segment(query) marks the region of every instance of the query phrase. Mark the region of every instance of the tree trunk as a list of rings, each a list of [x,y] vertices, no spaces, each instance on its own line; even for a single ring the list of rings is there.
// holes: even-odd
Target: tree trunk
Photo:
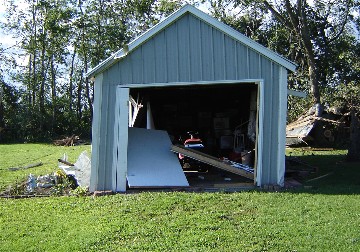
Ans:
[[[350,132],[350,145],[348,150],[347,159],[347,160],[351,161],[355,161],[360,160],[360,123],[355,113],[355,109],[353,108],[352,108],[350,113],[351,117]]]
[[[309,85],[313,96],[314,104],[320,104],[320,93],[319,89],[318,76],[316,67],[316,63],[314,55],[314,49],[311,41],[307,18],[306,17],[306,7],[307,3],[303,0],[297,0],[297,6],[293,7],[290,0],[283,0],[282,2],[286,9],[286,15],[279,12],[267,1],[263,1],[265,6],[277,19],[279,21],[290,30],[295,32],[300,40],[305,49],[305,53],[308,65],[309,77]]]
[[[68,92],[69,98],[69,111],[71,114],[72,108],[72,104],[73,88],[73,82],[74,68],[74,64],[76,53],[76,46],[74,46],[74,51],[72,56],[71,65],[69,80],[69,88]]]
[[[310,31],[308,25],[306,10],[306,1],[302,0],[298,0],[299,17],[301,21],[300,23],[301,23],[299,30],[299,34],[301,38],[301,40],[306,52],[308,66],[309,76],[309,82],[313,96],[313,100],[315,104],[320,104],[320,96],[318,78],[315,59],[314,55],[314,51],[310,36]],[[320,115],[315,115],[318,116]]]
[[[80,80],[78,84],[77,97],[77,114],[79,124],[82,118],[82,109],[81,105],[82,105],[81,101],[82,95],[82,87],[83,77],[83,73],[81,72],[80,76],[81,76]]]
[[[31,96],[30,100],[31,99],[32,106],[35,107],[36,105],[36,97],[37,87],[36,89],[37,83],[36,67],[37,47],[37,25],[36,18],[37,13],[36,8],[37,1],[34,0],[32,6],[32,18],[34,35],[31,41],[33,53],[32,62],[31,61],[32,67],[32,82],[31,87],[32,85],[31,92],[32,92]]]
[[[92,99],[90,93],[90,89],[89,80],[86,76],[85,82],[86,94],[87,101],[89,106],[91,118],[92,119],[93,114]],[[84,56],[85,74],[88,70],[88,61],[86,52]]]
[[[1,85],[3,85],[1,82],[0,87],[0,144],[2,141],[2,133],[4,125],[4,114],[3,97],[3,86]]]
[[[55,129],[57,112],[57,103],[56,80],[56,68],[55,70],[53,55],[51,58],[51,80],[52,98],[52,123],[51,128],[52,132],[51,132],[53,135]]]

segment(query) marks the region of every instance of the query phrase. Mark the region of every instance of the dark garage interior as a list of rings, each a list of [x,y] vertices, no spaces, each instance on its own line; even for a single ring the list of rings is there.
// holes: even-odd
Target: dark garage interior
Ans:
[[[251,111],[255,106],[254,116],[256,119],[257,85],[253,83],[240,83],[236,84],[200,85],[187,86],[138,88],[131,89],[130,94],[133,98],[143,104],[144,107],[140,110],[135,122],[135,127],[146,128],[147,122],[146,104],[150,102],[153,121],[154,129],[167,131],[171,139],[173,144],[184,145],[185,139],[189,138],[188,131],[194,132],[196,138],[200,139],[204,147],[200,151],[218,158],[225,158],[254,167],[255,149],[255,135],[252,140],[247,133],[251,133],[248,128]],[[183,167],[190,185],[208,186],[217,184],[252,183],[254,182],[235,174],[212,167],[205,164],[201,164],[199,169],[191,166]]]

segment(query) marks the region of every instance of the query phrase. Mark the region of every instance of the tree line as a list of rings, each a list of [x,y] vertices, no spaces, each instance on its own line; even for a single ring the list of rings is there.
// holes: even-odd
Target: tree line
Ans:
[[[65,134],[81,134],[85,137],[90,137],[93,93],[93,82],[86,77],[85,73],[140,34],[183,5],[185,1],[162,0],[26,0],[26,9],[17,6],[20,0],[9,0],[7,4],[6,21],[0,25],[3,31],[16,36],[18,43],[10,50],[3,47],[0,52],[0,141],[11,141],[15,140],[30,141],[42,140]],[[195,0],[188,3],[209,7],[210,14],[263,45],[275,51],[298,64],[297,72],[289,76],[289,88],[305,91],[311,94],[307,99],[289,97],[289,122],[305,109],[315,102],[331,106],[341,106],[347,109],[354,108],[359,112],[360,47],[359,43],[360,7],[358,0],[347,0],[343,1],[323,0],[316,1],[296,0],[265,1],[261,0]],[[19,63],[19,58],[25,59]]]

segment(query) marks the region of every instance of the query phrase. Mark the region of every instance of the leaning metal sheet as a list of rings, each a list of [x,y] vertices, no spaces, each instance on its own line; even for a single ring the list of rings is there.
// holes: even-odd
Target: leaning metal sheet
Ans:
[[[129,187],[185,187],[189,186],[188,182],[176,155],[169,150],[172,144],[166,131],[155,130],[151,130],[140,128],[129,128],[128,157],[128,165],[127,178]]]

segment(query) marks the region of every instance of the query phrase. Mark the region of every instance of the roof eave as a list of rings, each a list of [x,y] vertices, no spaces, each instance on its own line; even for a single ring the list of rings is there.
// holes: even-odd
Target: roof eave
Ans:
[[[280,55],[256,42],[225,24],[205,13],[191,5],[188,4],[183,7],[169,16],[164,20],[160,22],[147,31],[137,38],[130,42],[126,51],[123,48],[116,52],[108,58],[92,69],[86,74],[87,77],[94,76],[102,72],[122,58],[126,57],[126,55],[134,50],[142,44],[173,23],[186,13],[190,13],[212,26],[221,31],[227,34],[227,35],[251,48],[266,57],[270,59],[279,64],[290,71],[295,72],[297,65]]]

